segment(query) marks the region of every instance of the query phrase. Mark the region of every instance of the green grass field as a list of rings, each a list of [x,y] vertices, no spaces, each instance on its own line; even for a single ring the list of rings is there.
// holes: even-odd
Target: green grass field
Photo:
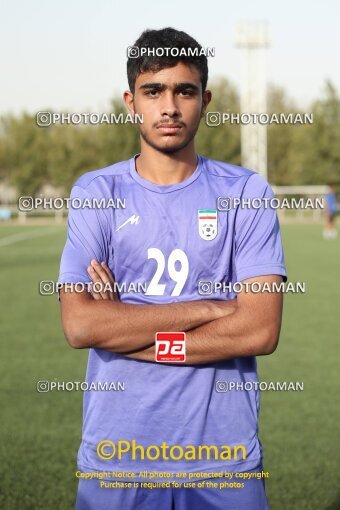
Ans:
[[[39,280],[57,280],[61,252],[65,243],[66,226],[18,226],[2,225],[0,230],[1,284],[1,393],[0,508],[7,510],[71,510],[74,506],[77,482],[74,476],[77,452],[81,436],[82,392],[61,392],[37,393],[36,386],[37,380],[84,381],[87,356],[86,350],[73,350],[67,344],[61,328],[59,304],[56,296],[39,296],[38,289]],[[271,510],[340,510],[340,439],[339,354],[340,240],[323,241],[320,225],[284,225],[282,229],[288,273],[290,281],[306,281],[306,293],[286,295],[280,346],[272,356],[258,358],[259,378],[266,381],[304,381],[304,392],[262,392],[261,403],[260,436],[264,450],[265,469],[270,472],[267,489]],[[35,236],[8,238],[21,233]]]

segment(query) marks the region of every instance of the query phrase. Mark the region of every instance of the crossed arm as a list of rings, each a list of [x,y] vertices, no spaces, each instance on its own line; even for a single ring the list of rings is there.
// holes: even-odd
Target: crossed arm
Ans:
[[[151,362],[155,361],[155,352],[154,339],[156,331],[186,331],[186,364],[201,364],[220,361],[242,356],[251,356],[271,354],[276,348],[280,332],[283,300],[282,293],[247,293],[243,291],[238,294],[237,300],[224,301],[210,300],[203,300],[157,305],[138,305],[121,303],[116,292],[93,292],[92,296],[86,291],[79,294],[66,292],[63,288],[60,293],[62,320],[65,335],[70,345],[75,348],[97,348],[119,353],[127,357]],[[87,271],[94,282],[114,283],[113,276],[105,263],[99,264],[93,260]],[[269,275],[250,279],[245,282],[279,282],[283,279],[278,275]]]

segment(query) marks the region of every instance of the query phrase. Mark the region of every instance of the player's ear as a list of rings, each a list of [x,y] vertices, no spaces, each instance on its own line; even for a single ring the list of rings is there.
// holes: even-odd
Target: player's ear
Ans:
[[[210,90],[206,90],[203,92],[202,99],[202,105],[201,116],[202,118],[205,114],[206,109],[210,102],[212,98],[212,94]]]
[[[135,115],[133,100],[133,93],[130,91],[125,91],[123,97],[125,103],[131,115]]]

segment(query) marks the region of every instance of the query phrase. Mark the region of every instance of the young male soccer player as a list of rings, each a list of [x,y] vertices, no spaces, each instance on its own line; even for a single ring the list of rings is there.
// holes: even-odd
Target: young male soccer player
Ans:
[[[72,187],[71,198],[125,199],[127,208],[70,208],[67,241],[62,256],[59,283],[117,281],[120,285],[120,295],[113,291],[75,293],[63,288],[60,293],[63,328],[69,343],[73,348],[89,348],[87,383],[124,382],[124,391],[87,391],[84,396],[83,434],[78,456],[78,470],[94,474],[92,479],[79,479],[76,510],[95,509],[213,509],[262,510],[268,508],[262,474],[262,448],[258,436],[259,393],[257,389],[256,356],[271,354],[277,346],[281,322],[282,293],[216,292],[215,284],[281,282],[286,273],[276,210],[269,207],[232,207],[221,211],[221,199],[239,198],[249,202],[254,198],[269,198],[273,196],[268,183],[254,171],[206,158],[195,153],[194,138],[212,94],[206,88],[208,72],[206,56],[190,55],[189,49],[202,48],[185,32],[167,29],[145,31],[134,45],[139,48],[179,48],[181,56],[147,55],[128,59],[127,67],[130,90],[123,95],[130,112],[144,115],[140,126],[141,152],[128,160],[82,175]],[[186,362],[155,362],[155,336],[156,332],[186,332]],[[219,456],[218,452],[229,445],[231,452],[238,447],[237,455]],[[128,292],[131,285],[146,284],[146,291]],[[201,455],[184,455],[190,446],[191,450],[202,448]],[[239,388],[226,390],[231,382]],[[251,389],[239,390],[245,382]],[[96,478],[101,470],[104,481]]]

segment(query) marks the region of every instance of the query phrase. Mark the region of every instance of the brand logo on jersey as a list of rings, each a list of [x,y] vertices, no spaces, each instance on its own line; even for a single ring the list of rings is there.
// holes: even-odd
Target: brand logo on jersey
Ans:
[[[212,240],[216,238],[217,234],[217,210],[198,210],[198,222],[199,234],[202,239],[207,240]]]
[[[186,357],[185,346],[185,340],[186,336],[184,332],[157,332],[155,336],[156,362],[184,362]]]
[[[140,217],[135,214],[130,217],[120,226],[116,229],[116,231],[120,230],[122,228],[126,225],[130,223],[131,224],[137,224],[139,223],[139,219]]]

